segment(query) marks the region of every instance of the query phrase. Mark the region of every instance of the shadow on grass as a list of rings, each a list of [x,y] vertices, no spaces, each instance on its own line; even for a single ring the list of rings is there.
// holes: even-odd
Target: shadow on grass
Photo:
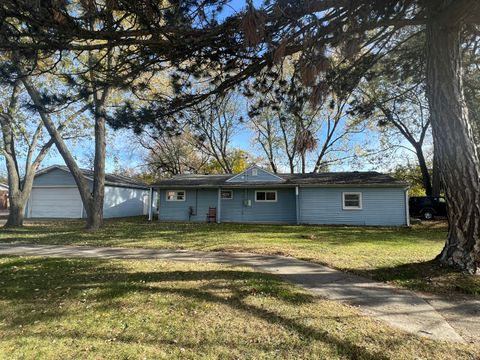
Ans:
[[[273,325],[277,325],[296,333],[303,339],[319,341],[335,347],[339,354],[352,359],[386,359],[387,357],[378,352],[373,352],[350,341],[340,338],[320,329],[302,323],[277,311],[249,304],[246,299],[254,290],[256,295],[272,297],[280,301],[294,305],[313,302],[314,298],[307,294],[300,292],[271,275],[231,269],[206,271],[160,271],[144,272],[123,268],[119,262],[109,262],[101,260],[41,259],[4,258],[0,266],[0,300],[7,301],[18,309],[13,318],[3,325],[14,331],[21,325],[25,326],[40,321],[48,321],[66,316],[69,310],[63,308],[59,305],[68,300],[79,301],[92,289],[93,310],[111,309],[116,300],[121,301],[131,294],[172,294],[193,302],[205,302],[229,307],[247,316],[253,316]],[[199,281],[198,286],[188,287],[181,287],[178,282]],[[230,292],[230,296],[222,296],[220,292],[225,289]],[[42,312],[32,312],[33,309],[46,309]]]
[[[428,292],[430,291],[441,292],[451,295],[457,293],[461,293],[469,295],[480,295],[480,276],[471,275],[458,272],[453,269],[441,266],[436,260],[422,262],[405,264],[388,267],[384,267],[373,269],[356,269],[350,270],[356,274],[380,281],[387,282],[393,282],[407,288]]]

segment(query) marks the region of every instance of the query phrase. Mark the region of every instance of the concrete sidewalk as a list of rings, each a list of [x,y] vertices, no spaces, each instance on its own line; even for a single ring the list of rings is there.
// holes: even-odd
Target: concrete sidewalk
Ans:
[[[363,313],[407,332],[438,340],[458,342],[473,341],[480,337],[480,303],[474,300],[458,306],[436,298],[426,299],[413,292],[396,288],[388,285],[312,263],[282,256],[271,256],[242,253],[233,253],[127,248],[118,248],[78,246],[0,244],[0,255],[44,256],[51,257],[76,257],[114,259],[153,259],[183,262],[206,262],[251,267],[257,270],[278,275],[288,281],[325,298],[356,306]]]

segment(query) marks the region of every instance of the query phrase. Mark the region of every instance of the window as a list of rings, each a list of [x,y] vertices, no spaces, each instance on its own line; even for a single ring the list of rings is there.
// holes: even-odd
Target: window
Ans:
[[[257,176],[258,174],[258,170],[254,168],[253,170],[252,168],[252,176]]]
[[[362,209],[362,193],[358,192],[344,192],[343,195],[343,209],[346,210],[358,210]]]
[[[186,192],[183,190],[175,190],[173,191],[167,191],[166,193],[166,197],[167,201],[185,201],[186,196]]]
[[[231,190],[222,190],[221,193],[221,199],[224,200],[229,200],[233,199],[233,191]]]
[[[256,191],[255,194],[255,201],[258,202],[276,202],[277,200],[277,192],[275,191]]]

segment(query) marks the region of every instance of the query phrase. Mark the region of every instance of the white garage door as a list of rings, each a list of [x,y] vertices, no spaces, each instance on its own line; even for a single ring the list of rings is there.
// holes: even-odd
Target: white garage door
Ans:
[[[70,188],[54,187],[52,188],[33,188],[30,200],[29,217],[36,218],[81,218],[83,207],[78,189],[76,188]]]

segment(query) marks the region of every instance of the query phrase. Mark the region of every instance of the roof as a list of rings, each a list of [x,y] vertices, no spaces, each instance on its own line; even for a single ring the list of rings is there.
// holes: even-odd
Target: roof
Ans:
[[[105,176],[105,185],[124,187],[149,188],[149,185],[126,176],[114,174],[107,173]],[[49,172],[55,169],[63,170],[70,173],[69,167],[62,165],[53,165],[46,168],[37,171],[36,176]],[[93,176],[94,172],[92,170],[84,169],[80,169],[86,178],[93,181]]]
[[[351,172],[329,172],[301,174],[275,174],[284,181],[270,181],[240,182],[236,183],[226,182],[235,174],[215,175],[206,175],[188,174],[174,176],[173,178],[163,180],[155,185],[157,187],[176,187],[180,186],[191,187],[245,187],[245,185],[253,186],[257,187],[262,186],[303,186],[351,186],[349,185],[375,186],[406,187],[407,183],[396,179],[389,175],[377,172],[360,172],[355,171]]]

